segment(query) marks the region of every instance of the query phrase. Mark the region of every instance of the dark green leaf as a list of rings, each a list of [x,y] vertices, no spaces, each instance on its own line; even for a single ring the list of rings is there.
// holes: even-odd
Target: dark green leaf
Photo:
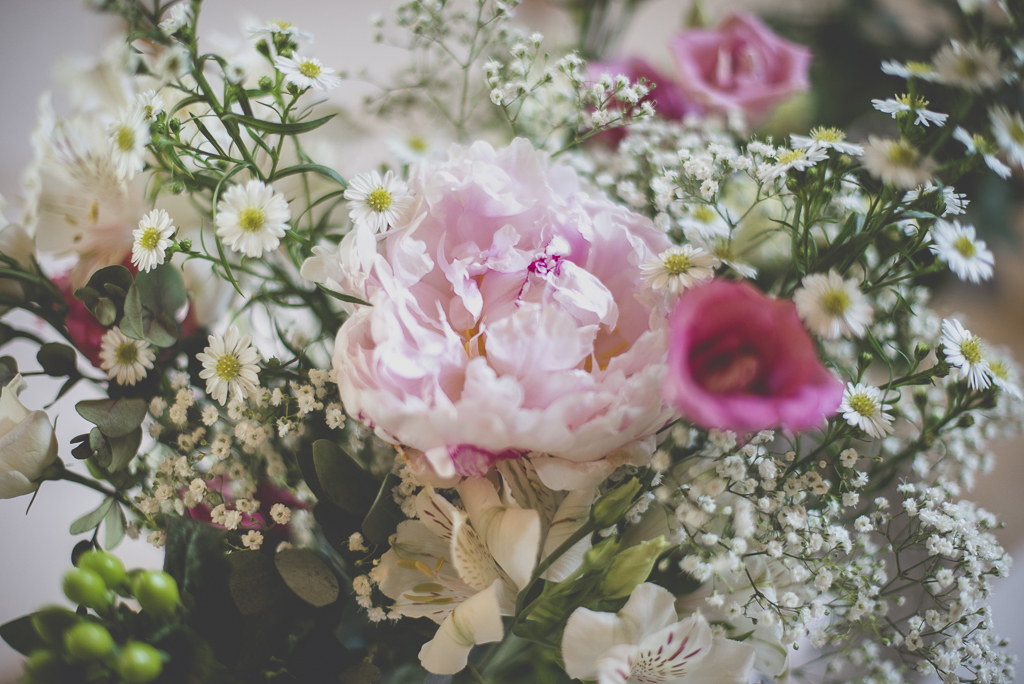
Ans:
[[[77,403],[76,409],[81,416],[98,427],[106,437],[121,437],[130,433],[141,425],[146,415],[147,407],[145,400],[138,398],[121,398],[117,399],[85,400]]]
[[[143,438],[143,432],[141,426],[128,434],[121,437],[112,437],[108,439],[109,448],[111,453],[111,462],[107,468],[112,472],[116,472],[126,467],[134,458],[137,454]]]
[[[338,680],[341,684],[372,684],[380,679],[382,673],[380,669],[371,663],[363,661],[353,667],[347,669],[340,673]]]
[[[332,604],[338,597],[340,592],[337,578],[327,565],[314,553],[307,549],[292,548],[283,550],[276,554],[274,562],[282,578],[289,588],[302,600],[316,607],[322,607]]]
[[[108,468],[113,458],[108,440],[99,429],[94,427],[89,434],[89,442],[90,456],[93,456],[96,464],[102,468]]]
[[[309,172],[316,173],[336,182],[343,187],[347,187],[347,183],[343,177],[334,170],[322,165],[309,163],[311,164],[297,164],[278,171],[275,175],[276,179],[296,174]]]
[[[285,585],[272,560],[264,554],[257,551],[237,551],[227,555],[231,568],[229,587],[231,596],[242,615],[253,615],[261,613],[271,608],[286,595]]]
[[[110,298],[104,297],[99,297],[96,305],[92,313],[94,314],[100,324],[104,326],[110,326],[117,320],[117,306]]]
[[[14,377],[18,372],[18,365],[16,359],[10,356],[0,357],[0,387],[6,386]]]
[[[136,280],[142,312],[141,318],[144,338],[158,347],[168,347],[173,345],[177,338],[177,325],[175,317],[187,301],[183,280],[179,271],[172,264],[164,264],[147,273],[139,273]]]
[[[365,301],[358,298],[333,291],[319,283],[316,283],[318,288],[327,295],[344,302],[358,304],[368,306],[373,306]]]
[[[283,124],[279,122],[266,121],[233,113],[226,113],[223,118],[225,123],[236,122],[255,130],[271,133],[287,135],[293,135],[308,132],[316,129],[330,121],[335,116],[334,114],[317,119]]]
[[[69,376],[77,373],[76,366],[76,353],[74,349],[67,345],[55,342],[49,342],[42,345],[37,354],[37,360],[42,367],[44,373],[51,376],[58,377]]]
[[[363,535],[371,542],[377,544],[385,544],[390,536],[395,532],[398,524],[406,518],[393,496],[393,489],[402,482],[397,475],[388,474],[380,488],[372,505],[361,526]]]
[[[114,502],[113,498],[107,497],[97,508],[81,517],[73,522],[70,527],[70,533],[73,535],[81,534],[92,530],[97,527],[107,514]]]
[[[33,624],[33,615],[30,614],[0,625],[0,637],[12,648],[19,653],[26,655],[39,648],[45,648],[46,644],[37,632]]]
[[[329,440],[318,440],[313,445],[313,458],[320,484],[332,503],[341,508],[354,514],[363,515],[370,510],[379,486],[375,478],[338,446]]]
[[[124,334],[129,337],[140,340],[144,339],[143,316],[143,312],[138,285],[134,284],[129,290],[126,297],[124,308],[124,314],[119,327]]]
[[[32,624],[36,632],[47,645],[63,648],[64,643],[63,636],[68,628],[82,619],[76,613],[58,606],[49,606],[41,609],[31,616]]]
[[[104,536],[104,545],[106,550],[111,550],[117,547],[125,535],[125,530],[126,520],[120,504],[115,502],[110,508],[104,518],[105,533]]]

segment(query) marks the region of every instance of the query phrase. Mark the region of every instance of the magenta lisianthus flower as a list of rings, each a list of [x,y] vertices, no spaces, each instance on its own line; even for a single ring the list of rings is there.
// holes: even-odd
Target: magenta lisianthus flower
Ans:
[[[716,29],[689,30],[678,34],[671,42],[679,72],[679,87],[684,96],[711,111],[721,112],[742,111],[752,125],[764,119],[772,107],[796,93],[808,89],[808,72],[811,56],[809,49],[785,40],[776,35],[752,14],[738,13],[730,16]]]
[[[750,432],[779,427],[795,432],[818,426],[824,417],[834,414],[843,399],[843,384],[819,363],[813,343],[802,325],[793,302],[769,298],[749,284],[722,280],[715,280],[687,292],[679,299],[670,315],[668,370],[663,387],[666,400],[680,410],[686,419],[704,428]]]
[[[547,487],[573,490],[603,480],[617,465],[646,463],[655,448],[655,434],[673,415],[659,393],[666,355],[663,307],[642,288],[640,265],[669,247],[669,239],[648,219],[601,196],[586,193],[572,168],[555,164],[523,138],[498,151],[485,143],[453,147],[446,162],[424,162],[413,170],[408,185],[417,199],[405,218],[379,241],[346,238],[335,255],[323,250],[302,269],[309,279],[324,278],[326,286],[370,300],[372,307],[358,307],[338,332],[333,361],[346,413],[372,426],[380,437],[405,446],[414,471],[425,479],[480,475],[499,460],[529,457]],[[359,265],[360,277],[342,277],[343,264]]]

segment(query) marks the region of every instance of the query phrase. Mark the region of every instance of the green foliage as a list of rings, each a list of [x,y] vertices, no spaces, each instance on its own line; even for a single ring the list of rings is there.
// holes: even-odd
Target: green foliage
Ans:
[[[187,298],[184,285],[180,272],[174,266],[166,263],[151,271],[139,273],[126,298],[121,328],[125,335],[138,339],[143,339],[158,347],[166,348],[174,345],[178,336],[178,324],[174,318],[187,302]]]
[[[127,294],[133,283],[132,275],[128,269],[118,264],[100,269],[93,274],[85,286],[75,291],[75,296],[84,303],[89,310],[103,326],[111,326],[123,313],[124,304]]]
[[[355,515],[366,515],[374,503],[379,486],[378,481],[341,448],[331,441],[321,439],[313,444],[313,458],[320,486],[331,502],[340,508]]]

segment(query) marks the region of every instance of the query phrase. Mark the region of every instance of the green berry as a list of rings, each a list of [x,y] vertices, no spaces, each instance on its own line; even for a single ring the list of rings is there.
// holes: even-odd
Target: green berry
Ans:
[[[157,678],[161,673],[163,665],[159,651],[148,644],[137,642],[129,642],[121,651],[117,661],[117,670],[123,680],[127,684],[146,684]]]
[[[78,567],[94,571],[101,576],[108,589],[115,590],[119,588],[128,576],[121,560],[112,554],[101,551],[92,550],[82,554],[78,561]]]
[[[86,568],[73,568],[66,573],[63,583],[63,589],[66,596],[74,603],[98,610],[107,606],[109,602],[106,585],[102,577],[94,571]]]
[[[73,659],[85,662],[90,662],[98,660],[106,656],[112,651],[114,644],[112,637],[103,626],[89,621],[83,621],[66,631],[64,638],[64,646]]]
[[[171,615],[180,604],[180,598],[178,589],[175,579],[163,571],[149,571],[140,574],[135,581],[134,590],[135,596],[143,610],[147,611],[153,614],[166,616]]]

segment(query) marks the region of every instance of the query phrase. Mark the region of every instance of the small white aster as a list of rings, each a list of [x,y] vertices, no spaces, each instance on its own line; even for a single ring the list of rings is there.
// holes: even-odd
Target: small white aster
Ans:
[[[144,216],[141,220],[138,227],[133,232],[133,244],[131,261],[140,271],[148,272],[165,262],[165,250],[174,243],[172,237],[176,230],[169,215],[163,209],[155,209]]]
[[[835,270],[831,270],[826,274],[817,273],[804,276],[801,288],[796,291],[793,299],[800,317],[810,329],[825,339],[836,339],[840,337],[863,337],[868,327],[873,321],[873,310],[855,279],[844,280]]]
[[[149,124],[140,108],[132,106],[123,111],[119,117],[109,128],[109,138],[111,145],[111,153],[118,177],[124,180],[130,180],[144,169],[146,146],[150,140],[150,133]]]
[[[208,336],[209,346],[195,357],[204,365],[199,377],[206,379],[206,393],[222,405],[226,404],[229,398],[240,401],[255,395],[258,388],[258,364],[261,355],[251,346],[251,337],[247,335],[240,338],[237,328],[232,326],[223,337],[215,334]]]
[[[697,238],[693,243],[709,252],[716,258],[739,275],[745,278],[755,278],[757,274],[757,269],[751,265],[739,259],[732,246],[732,241],[726,238],[716,238],[709,240],[704,240]]]
[[[136,96],[134,103],[141,111],[144,118],[148,121],[155,120],[158,114],[164,110],[165,105],[162,97],[156,90],[149,90]]]
[[[862,165],[870,174],[884,182],[903,189],[912,189],[932,179],[933,173],[937,166],[934,160],[924,155],[910,143],[904,140],[887,139],[871,136],[863,157]]]
[[[1020,375],[1020,369],[1014,360],[1012,354],[1007,348],[997,348],[990,350],[989,369],[993,383],[1018,400],[1024,398],[1021,388]]]
[[[847,423],[862,430],[872,437],[883,438],[893,431],[892,416],[885,412],[892,408],[884,403],[881,391],[876,387],[859,383],[848,383],[839,409]]]
[[[980,338],[964,328],[957,319],[944,319],[942,323],[942,335],[941,340],[946,361],[953,367],[959,369],[959,379],[966,379],[971,389],[976,390],[982,390],[988,388],[991,383],[991,373],[985,350]]]
[[[829,159],[826,151],[816,144],[806,148],[781,149],[776,152],[776,163],[761,167],[758,173],[758,179],[764,182],[773,180],[784,175],[790,170],[804,171],[817,163]]]
[[[719,266],[719,260],[702,248],[689,244],[670,247],[656,257],[641,264],[641,279],[654,291],[674,297],[692,286],[713,276],[715,267]]]
[[[894,120],[899,113],[911,112],[916,115],[915,123],[927,127],[932,123],[942,127],[948,118],[947,114],[935,112],[926,109],[928,102],[919,97],[904,94],[884,100],[876,99],[871,101],[877,111],[890,114]]]
[[[262,26],[249,28],[249,34],[254,37],[265,36],[285,35],[290,37],[294,40],[304,40],[308,42],[313,42],[313,34],[298,29],[295,25],[290,22],[275,19],[267,22]]]
[[[175,82],[191,70],[191,58],[187,49],[179,44],[174,44],[163,51],[156,60],[152,69],[155,75],[167,82]]]
[[[790,137],[793,148],[807,149],[815,146],[833,149],[841,153],[853,156],[860,156],[864,154],[863,146],[845,142],[846,134],[841,129],[820,127],[812,130],[809,136],[800,136],[792,133]]]
[[[165,36],[170,36],[179,30],[190,22],[192,18],[192,9],[189,0],[185,0],[171,7],[170,9],[164,16],[158,27]]]
[[[993,47],[981,47],[973,43],[963,43],[953,41],[937,52],[933,58],[933,65],[935,69],[935,81],[948,86],[961,88],[977,93],[997,87],[1003,82],[1004,77],[999,50]]]
[[[119,385],[134,385],[147,376],[147,369],[152,369],[155,358],[155,353],[146,340],[136,340],[125,336],[116,325],[108,331],[102,338],[100,351],[101,369],[107,372],[108,379],[115,379]]]
[[[1004,179],[1009,178],[1012,172],[1010,167],[997,158],[998,149],[982,136],[978,134],[971,134],[962,127],[958,127],[955,131],[953,137],[965,145],[969,155],[982,154],[986,164],[991,170]]]
[[[410,165],[425,160],[435,151],[436,145],[432,145],[426,136],[418,134],[409,134],[401,137],[389,139],[387,143],[388,148],[403,165]]]
[[[999,106],[991,109],[989,113],[992,123],[993,134],[997,142],[1009,156],[1012,162],[1019,166],[1024,166],[1024,120],[1019,112],[1011,112],[1004,107]]]
[[[281,195],[275,193],[274,188],[254,179],[249,181],[245,186],[235,185],[228,189],[219,201],[216,219],[218,237],[231,249],[253,258],[260,258],[264,251],[274,251],[287,231],[291,215],[287,200]]]
[[[381,232],[397,223],[411,203],[412,198],[405,183],[389,170],[382,178],[376,171],[365,174],[361,174],[352,179],[344,195],[345,199],[349,200],[350,216],[354,223],[368,226],[375,232]]]
[[[312,88],[319,91],[329,90],[338,87],[341,83],[341,78],[335,75],[335,70],[324,66],[317,58],[305,57],[296,53],[291,57],[277,56],[274,61],[275,68],[285,76],[285,80],[301,88]]]
[[[688,238],[698,237],[703,239],[724,238],[730,235],[731,230],[729,225],[712,205],[698,204],[690,209],[687,213],[678,219],[678,223]]]
[[[971,225],[962,225],[956,220],[949,222],[938,219],[931,230],[932,244],[930,248],[941,260],[947,263],[952,271],[962,280],[968,280],[976,284],[993,276],[994,257],[991,251],[987,249],[985,242],[976,238],[975,228]]]

